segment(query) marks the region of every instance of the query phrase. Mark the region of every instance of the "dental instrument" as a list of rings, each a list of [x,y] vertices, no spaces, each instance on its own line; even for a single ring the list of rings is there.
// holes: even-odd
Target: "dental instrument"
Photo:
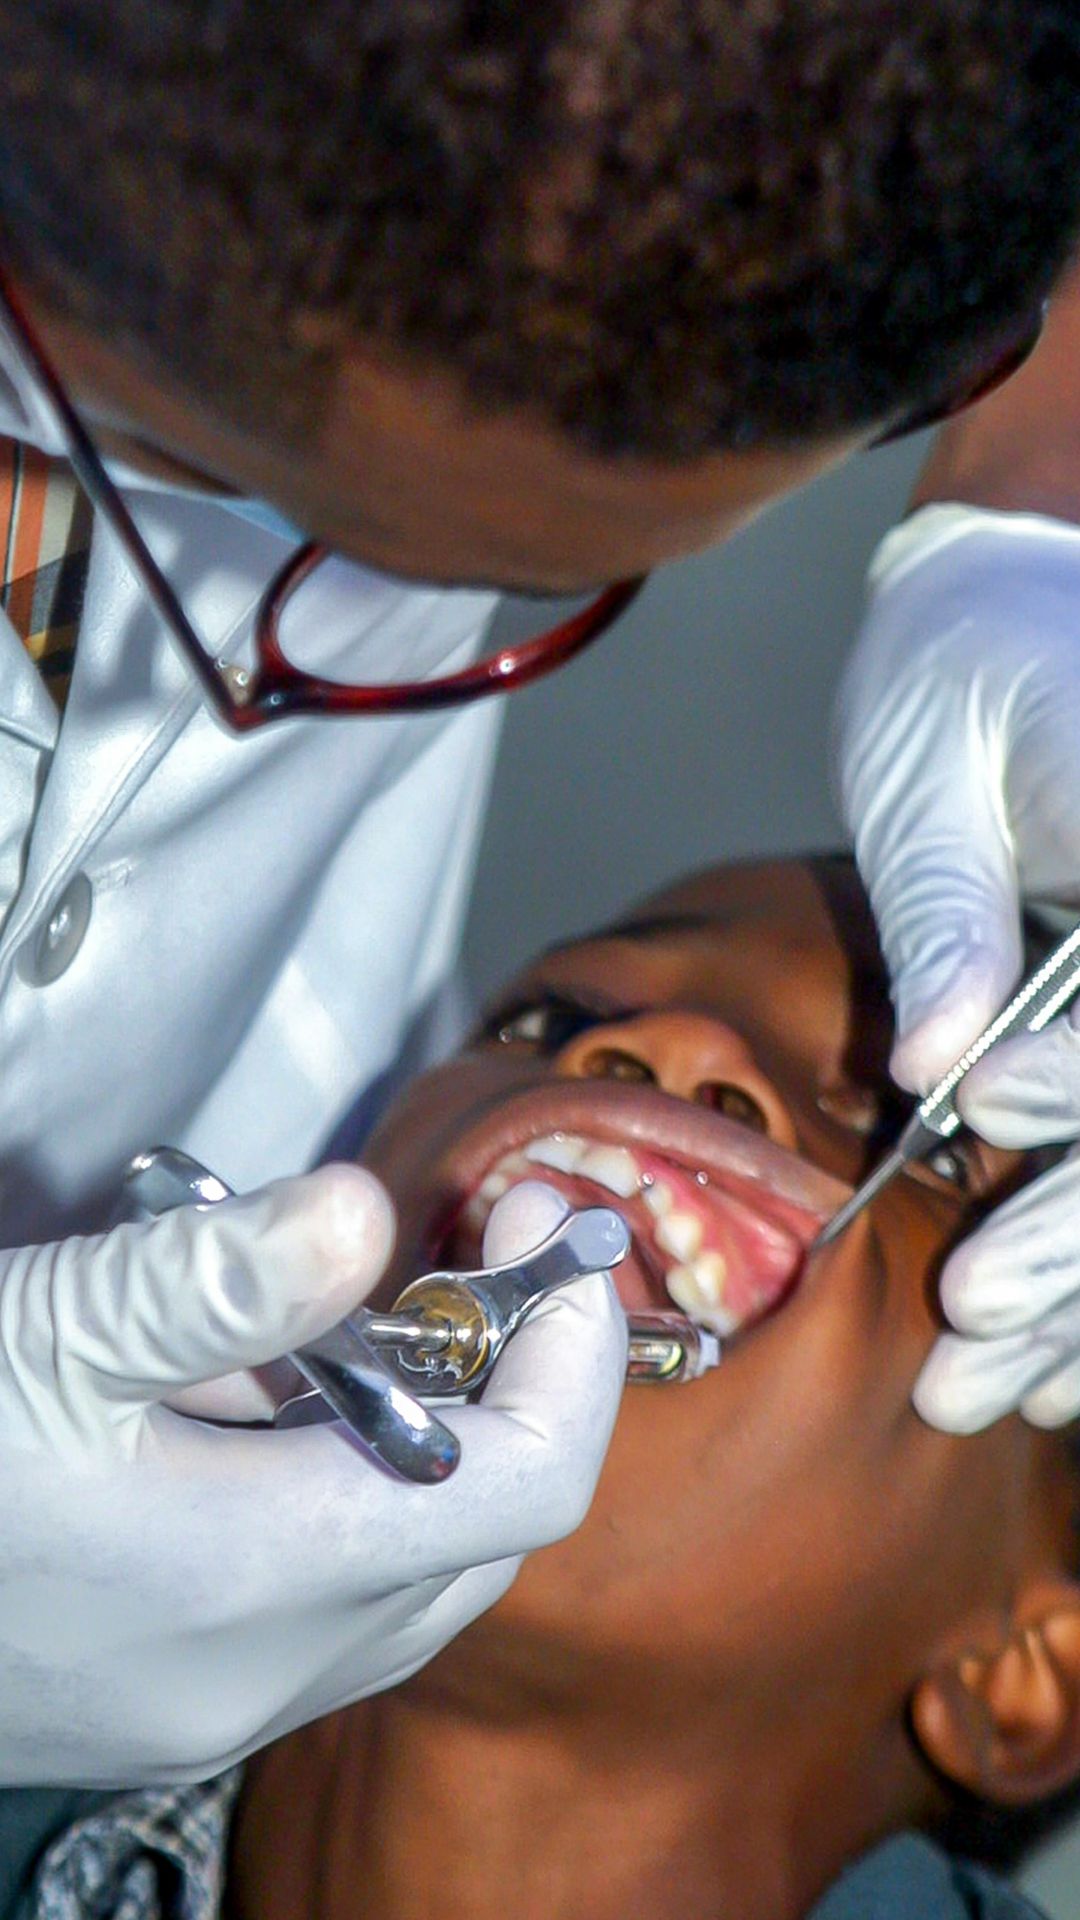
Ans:
[[[1067,1006],[1080,988],[1080,925],[1067,934],[917,1106],[890,1151],[818,1234],[810,1249],[811,1254],[831,1243],[903,1168],[922,1159],[943,1140],[949,1139],[963,1124],[955,1103],[955,1091],[970,1070],[994,1045],[1021,1032],[1039,1032]]]
[[[636,1385],[674,1385],[694,1381],[719,1364],[722,1348],[718,1335],[675,1310],[627,1313],[628,1345],[626,1381]],[[382,1317],[387,1330],[386,1347],[401,1347],[394,1360],[399,1374],[412,1373],[419,1365],[425,1375],[419,1387],[422,1396],[461,1398],[471,1390],[476,1381],[456,1382],[453,1368],[445,1378],[434,1364],[455,1340],[437,1305],[429,1322],[395,1315]],[[322,1423],[338,1417],[320,1390],[310,1386],[279,1404],[273,1423],[282,1429]],[[471,1327],[465,1326],[461,1344],[467,1353],[471,1340]],[[429,1279],[440,1281],[448,1276],[430,1275],[412,1285],[423,1288]],[[454,1273],[453,1281],[472,1281],[476,1276]],[[401,1341],[401,1329],[407,1329],[407,1341]]]
[[[526,1259],[468,1273],[440,1272],[424,1276],[406,1289],[408,1311],[383,1315],[359,1308],[323,1335],[287,1356],[361,1443],[393,1475],[424,1484],[437,1484],[456,1469],[461,1455],[457,1436],[406,1389],[410,1383],[444,1394],[471,1390],[486,1379],[506,1343],[543,1298],[574,1280],[618,1264],[629,1250],[630,1234],[620,1216],[606,1207],[570,1213]],[[123,1205],[138,1217],[159,1215],[183,1204],[216,1204],[233,1195],[225,1183],[179,1149],[160,1147],[134,1156],[122,1183]]]
[[[629,1230],[615,1210],[598,1207],[569,1214],[539,1247],[522,1260],[469,1272],[446,1270],[427,1274],[407,1286],[387,1315],[360,1308],[319,1339],[288,1355],[309,1383],[309,1391],[290,1397],[277,1411],[274,1424],[289,1427],[339,1418],[393,1475],[431,1485],[447,1477],[459,1463],[460,1445],[454,1433],[423,1404],[423,1399],[467,1396],[487,1379],[505,1345],[540,1301],[572,1280],[619,1264],[630,1247]],[[627,1379],[675,1382],[697,1378],[720,1360],[717,1336],[675,1313],[630,1315]],[[164,1146],[135,1156],[122,1183],[127,1216],[156,1216],[184,1204],[214,1204],[231,1196],[228,1186],[192,1157]]]
[[[635,1312],[628,1315],[629,1340],[627,1370],[627,1381],[636,1384],[678,1384],[695,1380],[720,1363],[721,1343],[717,1334],[680,1313],[657,1310],[653,1312]]]

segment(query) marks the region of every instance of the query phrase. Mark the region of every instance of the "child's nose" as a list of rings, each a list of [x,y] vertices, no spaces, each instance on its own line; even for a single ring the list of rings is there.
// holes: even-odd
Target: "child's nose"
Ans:
[[[641,1014],[591,1027],[568,1043],[553,1059],[554,1072],[565,1077],[600,1078],[655,1085],[667,1094],[708,1107],[764,1133],[782,1145],[794,1148],[798,1142],[793,1119],[773,1084],[760,1069],[748,1044],[739,1033],[713,1017],[676,1010]]]

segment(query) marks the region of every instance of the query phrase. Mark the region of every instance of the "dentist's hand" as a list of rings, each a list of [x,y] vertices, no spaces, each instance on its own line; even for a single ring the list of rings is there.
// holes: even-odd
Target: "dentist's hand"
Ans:
[[[606,1276],[580,1281],[543,1307],[511,1343],[480,1405],[446,1412],[464,1444],[460,1469],[440,1487],[405,1486],[384,1476],[333,1426],[286,1432],[210,1427],[164,1404],[195,1383],[265,1362],[325,1331],[372,1289],[384,1266],[394,1232],[389,1204],[377,1182],[354,1168],[335,1167],[206,1209],[184,1208],[101,1237],[0,1254],[0,1782],[103,1785],[180,1780],[208,1775],[288,1729],[410,1674],[507,1589],[524,1552],[573,1530],[586,1512],[610,1436],[625,1371],[625,1324]]]
[[[924,1093],[990,1020],[1017,981],[1022,965],[1021,902],[1048,903],[1080,913],[1080,528],[1039,516],[931,506],[887,538],[874,564],[869,614],[845,676],[839,705],[843,797],[891,976],[898,1019],[892,1071],[903,1086]],[[942,1306],[956,1332],[940,1337],[919,1379],[915,1404],[928,1421],[948,1431],[973,1432],[1016,1406],[1037,1425],[1056,1425],[1080,1413],[1080,1159],[1075,1148],[1065,1161],[1008,1202],[949,1258],[942,1280]],[[1041,1033],[1001,1044],[968,1076],[957,1101],[965,1120],[989,1141],[1007,1148],[1080,1137],[1080,1008]]]

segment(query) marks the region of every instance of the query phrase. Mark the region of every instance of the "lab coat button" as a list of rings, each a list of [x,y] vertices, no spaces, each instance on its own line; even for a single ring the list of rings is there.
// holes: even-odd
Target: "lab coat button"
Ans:
[[[48,985],[60,978],[70,966],[81,948],[91,916],[93,895],[90,881],[84,873],[77,873],[54,902],[43,925],[32,943],[25,975],[31,985]]]

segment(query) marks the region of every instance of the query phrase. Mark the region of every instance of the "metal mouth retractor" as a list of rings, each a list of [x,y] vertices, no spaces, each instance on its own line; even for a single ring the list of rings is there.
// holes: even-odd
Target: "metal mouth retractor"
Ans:
[[[540,1246],[522,1260],[471,1272],[440,1271],[411,1282],[385,1316],[360,1308],[321,1337],[288,1355],[316,1392],[294,1397],[278,1410],[276,1425],[307,1425],[313,1418],[338,1417],[389,1472],[406,1480],[433,1485],[453,1472],[460,1458],[460,1441],[415,1395],[448,1396],[469,1394],[485,1382],[507,1343],[539,1302],[571,1281],[616,1266],[629,1250],[631,1234],[615,1210],[600,1207],[569,1214]],[[229,1187],[189,1155],[168,1146],[137,1155],[127,1169],[122,1188],[125,1217],[154,1217],[185,1204],[214,1204],[232,1196]]]

